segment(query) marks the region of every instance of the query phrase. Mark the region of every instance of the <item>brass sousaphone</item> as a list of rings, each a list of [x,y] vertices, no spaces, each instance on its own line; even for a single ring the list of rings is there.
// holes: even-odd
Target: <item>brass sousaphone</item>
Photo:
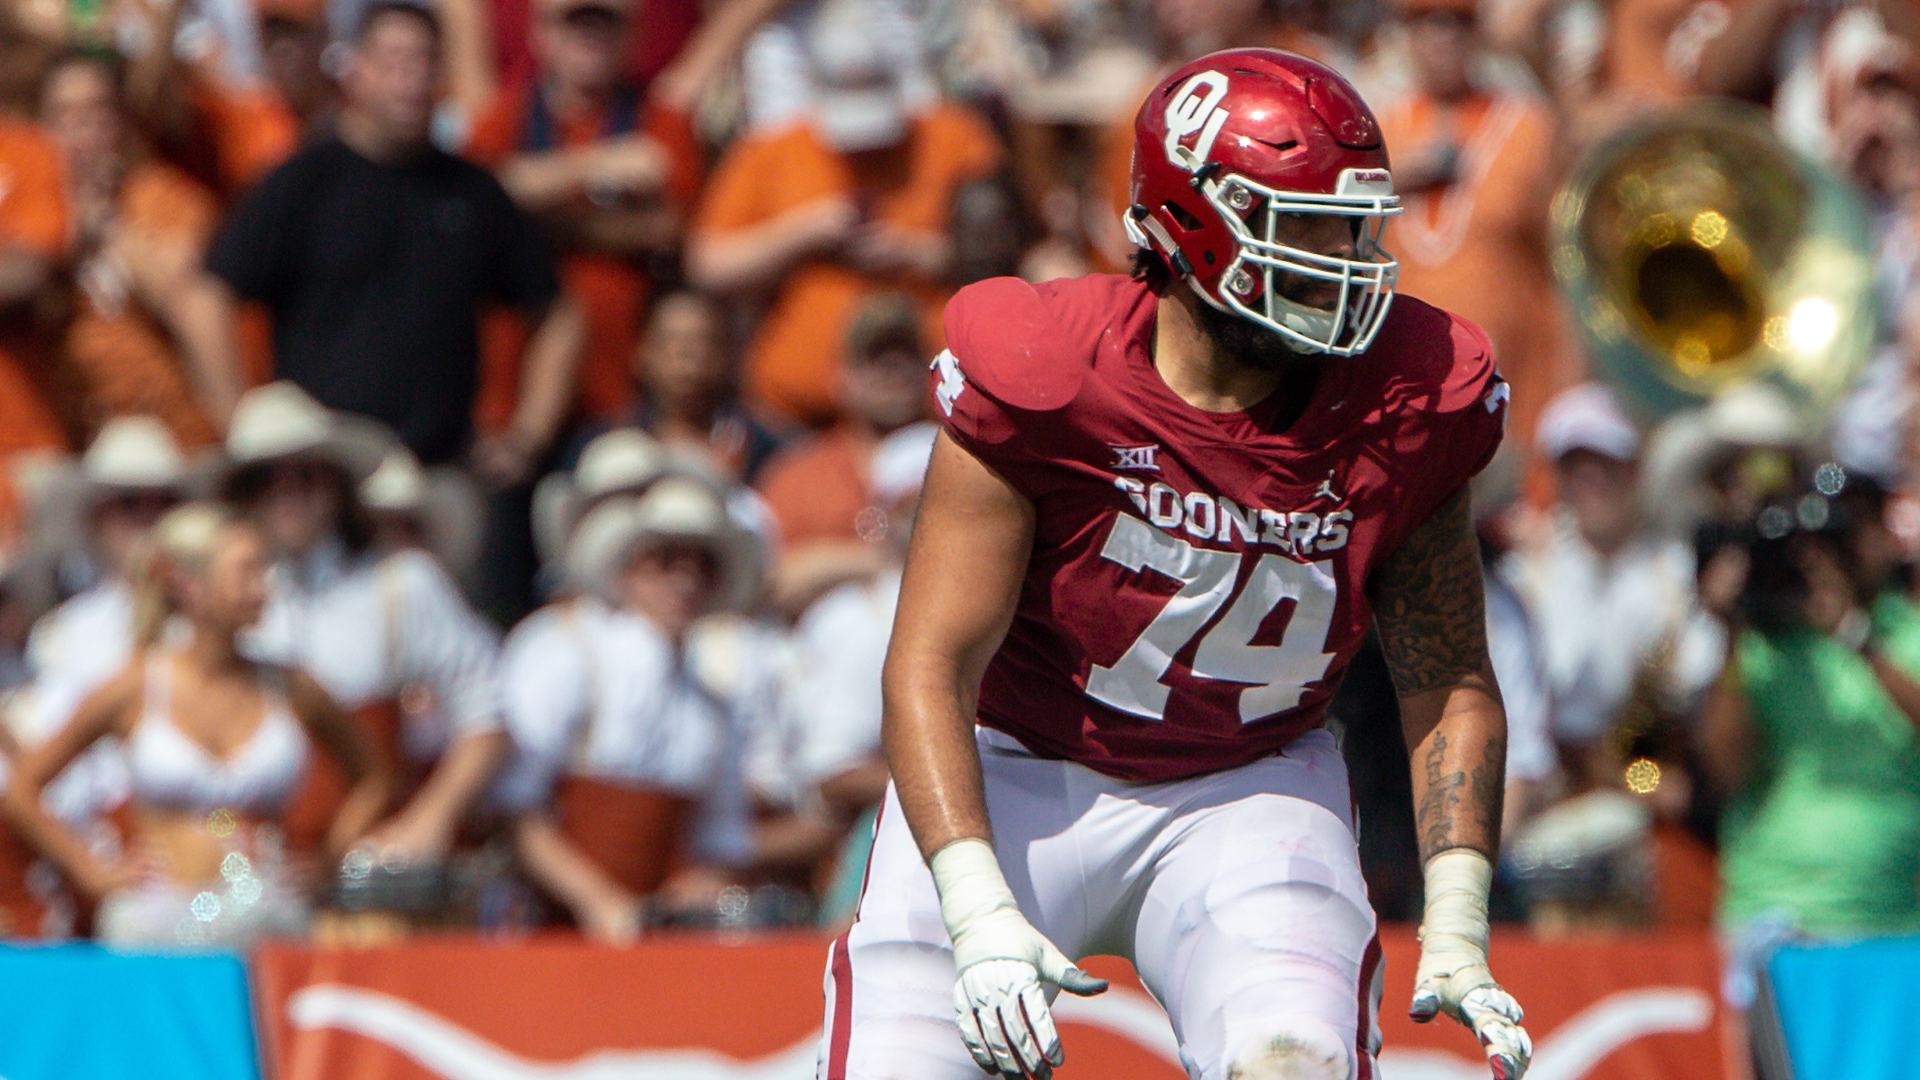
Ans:
[[[1736,385],[1764,379],[1785,393],[1814,429],[1828,416],[1871,352],[1875,337],[1874,268],[1865,209],[1847,181],[1781,144],[1758,111],[1722,103],[1702,103],[1627,126],[1589,151],[1552,203],[1552,258],[1557,278],[1581,329],[1596,372],[1622,389],[1652,417],[1695,406]]]

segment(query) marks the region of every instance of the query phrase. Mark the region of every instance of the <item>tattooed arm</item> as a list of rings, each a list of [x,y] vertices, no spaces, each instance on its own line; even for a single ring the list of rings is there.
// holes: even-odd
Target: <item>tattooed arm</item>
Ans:
[[[1481,571],[1466,490],[1461,490],[1425,521],[1377,571],[1370,584],[1380,638],[1401,706],[1403,731],[1408,744],[1426,897],[1410,1017],[1422,1023],[1443,1012],[1474,1031],[1497,1080],[1521,1080],[1532,1051],[1519,1004],[1496,983],[1488,967],[1487,903],[1499,841],[1507,723],[1487,652]]]
[[[1416,818],[1422,861],[1448,848],[1471,848],[1492,858],[1498,855],[1507,723],[1488,657],[1480,560],[1466,492],[1463,488],[1416,530],[1374,574],[1370,582],[1378,632],[1400,704],[1403,730],[1409,750]]]

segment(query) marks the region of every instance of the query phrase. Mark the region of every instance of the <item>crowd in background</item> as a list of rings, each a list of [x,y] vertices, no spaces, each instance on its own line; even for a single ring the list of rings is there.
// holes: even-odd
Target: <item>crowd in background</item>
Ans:
[[[1898,0],[443,0],[7,0],[0,26],[0,445],[5,564],[0,641],[7,830],[0,831],[0,911],[8,934],[221,944],[272,932],[386,936],[425,922],[508,931],[557,922],[617,942],[660,924],[736,926],[847,919],[887,771],[879,751],[879,676],[917,491],[932,444],[926,371],[952,290],[981,278],[1127,271],[1121,221],[1139,96],[1172,63],[1229,44],[1300,50],[1345,72],[1380,115],[1405,209],[1387,231],[1402,290],[1482,324],[1513,391],[1507,447],[1473,491],[1487,563],[1489,638],[1511,725],[1499,914],[1546,931],[1714,924],[1739,953],[1791,936],[1907,929],[1920,913],[1920,617],[1908,568],[1920,544],[1908,430],[1920,153],[1920,10]],[[1857,392],[1829,423],[1751,386],[1660,424],[1590,377],[1576,321],[1553,287],[1552,197],[1580,153],[1622,127],[1717,94],[1766,110],[1781,139],[1853,183],[1874,219],[1880,338]],[[1378,654],[1362,654],[1333,710],[1355,777],[1372,898],[1388,918],[1420,910],[1404,753]]]

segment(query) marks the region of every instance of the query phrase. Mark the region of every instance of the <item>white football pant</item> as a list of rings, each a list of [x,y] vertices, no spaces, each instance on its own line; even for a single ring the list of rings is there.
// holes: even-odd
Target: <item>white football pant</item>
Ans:
[[[1008,735],[978,729],[987,800],[999,862],[1023,915],[1072,959],[1103,953],[1127,958],[1169,1015],[1186,1071],[1195,1080],[1373,1080],[1381,986],[1375,922],[1360,871],[1347,773],[1332,733],[1318,729],[1295,740],[1282,754],[1246,766],[1171,783],[1127,784],[1073,763],[1036,758]],[[888,790],[855,925],[831,950],[826,980],[827,1015],[818,1069],[819,1080],[979,1080],[983,1075],[959,1038],[953,1011],[954,965],[932,877],[913,841],[894,792]],[[1074,1057],[1071,1028],[1062,1030],[1068,1062]]]

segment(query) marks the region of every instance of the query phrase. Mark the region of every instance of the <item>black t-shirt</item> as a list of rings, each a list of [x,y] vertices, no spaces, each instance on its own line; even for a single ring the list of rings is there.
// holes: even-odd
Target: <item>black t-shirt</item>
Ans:
[[[297,383],[329,407],[369,415],[388,424],[427,462],[445,461],[461,453],[468,439],[478,366],[478,314],[483,301],[496,298],[533,311],[547,306],[559,292],[553,261],[531,221],[517,209],[491,173],[476,165],[433,149],[399,166],[377,164],[331,136],[306,147],[251,190],[220,230],[207,257],[207,267],[243,297],[264,301],[274,311],[276,375]]]

